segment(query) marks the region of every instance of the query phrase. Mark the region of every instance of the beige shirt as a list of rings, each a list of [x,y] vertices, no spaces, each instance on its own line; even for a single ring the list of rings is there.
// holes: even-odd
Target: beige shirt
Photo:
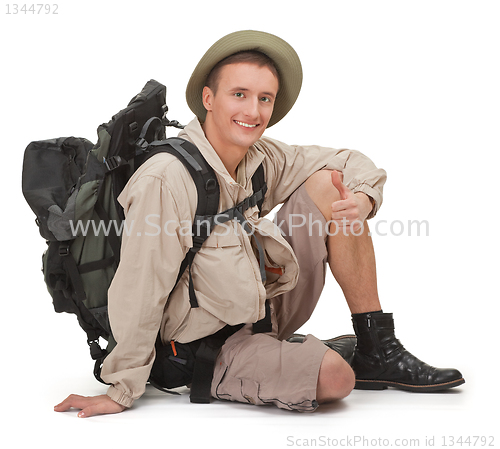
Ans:
[[[344,183],[354,192],[364,192],[375,201],[372,217],[382,204],[382,187],[386,178],[385,171],[377,168],[367,157],[356,151],[335,149],[316,146],[290,146],[270,138],[263,137],[251,147],[238,169],[236,181],[231,177],[205,136],[198,120],[194,119],[179,135],[195,144],[216,173],[220,186],[219,212],[235,206],[253,192],[251,178],[258,166],[263,163],[268,189],[260,218],[256,207],[247,210],[244,216],[264,248],[266,266],[281,268],[282,275],[268,273],[266,284],[262,283],[258,262],[251,239],[235,220],[217,226],[194,258],[192,276],[199,307],[192,309],[189,302],[187,269],[172,292],[181,263],[192,244],[191,230],[197,203],[197,191],[191,176],[176,157],[166,153],[156,155],[144,163],[134,174],[118,198],[125,211],[126,221],[121,250],[121,261],[108,293],[110,323],[117,345],[104,361],[101,378],[112,385],[107,392],[113,400],[128,407],[143,394],[155,356],[154,344],[159,330],[163,343],[172,340],[184,343],[212,334],[227,324],[254,323],[265,316],[265,300],[290,290],[295,286],[299,273],[296,257],[276,225],[263,216],[277,205],[284,202],[312,173],[324,168],[341,170],[344,174]]]

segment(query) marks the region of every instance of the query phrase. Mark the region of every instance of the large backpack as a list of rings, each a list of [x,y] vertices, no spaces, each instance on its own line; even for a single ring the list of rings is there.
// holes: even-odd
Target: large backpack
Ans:
[[[198,250],[211,233],[211,225],[235,218],[245,226],[243,213],[248,207],[261,206],[267,189],[262,164],[252,179],[254,194],[235,207],[217,215],[220,191],[215,173],[194,144],[179,138],[165,139],[165,126],[182,127],[180,123],[166,119],[166,87],[151,79],[139,94],[109,122],[98,127],[98,142],[94,145],[85,138],[70,137],[31,142],[25,150],[22,180],[23,194],[35,214],[40,233],[49,245],[42,258],[44,278],[56,312],[74,313],[86,334],[91,356],[95,360],[94,373],[99,382],[102,362],[115,345],[107,313],[107,292],[120,260],[121,235],[124,229],[124,213],[117,197],[135,170],[149,158],[160,152],[168,152],[179,158],[193,178],[197,189],[198,199],[195,220],[193,224],[193,246],[187,254],[179,270],[178,281],[185,270],[189,268],[190,300],[192,307],[198,307],[191,278],[191,264]],[[201,392],[191,390],[191,402],[208,402],[211,364],[194,367],[196,353],[206,351],[200,359],[214,358],[227,336],[240,327],[225,328],[210,338],[183,347],[178,345],[173,350],[187,353],[185,359],[170,352],[170,346],[157,347],[157,356],[149,381],[161,390],[189,384],[194,377],[203,377]],[[269,331],[269,318],[254,325],[256,331]],[[106,348],[101,348],[100,337],[108,342]],[[175,374],[180,368],[182,375]]]

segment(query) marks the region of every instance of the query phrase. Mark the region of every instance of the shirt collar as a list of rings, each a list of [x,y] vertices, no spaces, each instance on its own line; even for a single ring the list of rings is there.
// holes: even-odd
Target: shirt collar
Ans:
[[[195,118],[179,133],[179,137],[187,139],[197,146],[203,156],[216,172],[226,180],[229,184],[233,184],[235,181],[229,174],[222,161],[206,137],[199,121],[198,118]],[[264,154],[258,150],[252,145],[243,159],[238,166],[237,173],[237,182],[241,185],[246,188],[253,174],[264,158]]]

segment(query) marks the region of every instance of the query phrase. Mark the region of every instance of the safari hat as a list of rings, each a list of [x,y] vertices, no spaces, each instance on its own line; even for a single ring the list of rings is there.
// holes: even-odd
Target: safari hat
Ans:
[[[282,119],[291,109],[299,94],[302,82],[302,69],[299,57],[293,48],[282,39],[269,33],[251,30],[244,30],[231,33],[223,37],[211,46],[198,63],[191,76],[186,89],[186,97],[188,105],[198,118],[205,121],[206,111],[202,101],[202,93],[207,77],[215,65],[223,59],[237,52],[248,50],[255,50],[265,54],[273,60],[280,77],[280,85],[273,111],[268,127],[272,126]]]

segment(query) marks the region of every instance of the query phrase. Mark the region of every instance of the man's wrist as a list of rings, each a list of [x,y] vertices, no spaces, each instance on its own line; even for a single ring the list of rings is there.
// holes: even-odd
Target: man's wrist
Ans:
[[[365,215],[365,219],[371,214],[375,206],[375,200],[364,192],[356,192],[355,195],[356,195],[360,198],[362,198],[363,204],[366,205],[366,210],[369,212]]]
[[[131,407],[134,401],[133,399],[112,385],[110,385],[106,394],[115,402],[127,408]]]

